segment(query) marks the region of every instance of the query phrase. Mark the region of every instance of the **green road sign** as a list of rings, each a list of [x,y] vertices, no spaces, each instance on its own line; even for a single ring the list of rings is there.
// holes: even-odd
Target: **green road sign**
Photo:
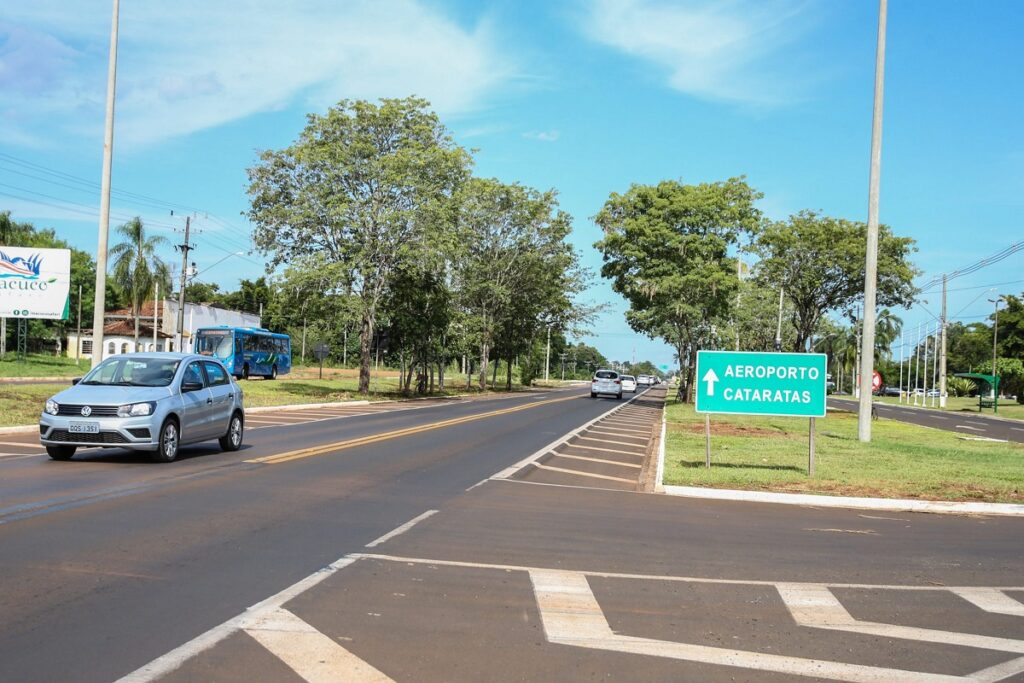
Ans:
[[[666,364],[663,364],[659,366],[662,371],[667,371],[669,370],[669,366]]]
[[[811,417],[824,417],[826,413],[826,354],[816,354],[710,351],[698,351],[697,370],[696,412],[707,413],[747,414]]]

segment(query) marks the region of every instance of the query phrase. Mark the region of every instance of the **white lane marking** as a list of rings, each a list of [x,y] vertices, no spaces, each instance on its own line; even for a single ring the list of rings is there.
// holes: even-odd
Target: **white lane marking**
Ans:
[[[631,427],[649,427],[654,424],[654,420],[637,420],[612,417],[599,423],[602,425],[613,426],[621,425]]]
[[[278,658],[308,683],[333,683],[337,681],[345,681],[353,683],[395,683],[392,679],[352,653],[287,610],[280,608],[261,616],[245,628],[245,632]]]
[[[584,575],[602,578],[724,585],[766,586],[773,587],[784,585],[803,585],[816,587],[937,592],[947,592],[963,587],[953,586],[845,583],[797,584],[784,582],[760,580],[714,578],[701,577],[623,573],[592,570],[579,570]],[[517,565],[410,557],[381,554],[361,553],[348,556],[357,559],[372,559],[399,563],[418,564],[530,572],[535,571],[563,571],[558,569]],[[1024,591],[1024,586],[997,586],[992,589],[1010,592]]]
[[[491,479],[489,478],[485,478],[465,489],[467,492],[476,488],[486,483]]]
[[[971,674],[970,679],[979,683],[995,683],[1007,679],[1024,672],[1024,657],[1020,657],[988,668]]]
[[[0,453],[0,459],[17,459],[24,458],[37,457],[46,454],[45,453]]]
[[[633,436],[623,433],[619,430],[611,431],[595,428],[594,427],[586,432],[588,434],[599,434],[618,437],[620,438],[629,439],[645,442],[649,440],[649,435],[641,436]]]
[[[617,405],[545,446],[522,460],[498,472],[489,478],[493,479],[507,479],[523,468],[580,434],[595,424],[629,405],[641,395],[637,394],[626,403]]]
[[[1024,429],[1015,427],[1011,427],[1010,429],[1014,431],[1024,432]]]
[[[35,443],[27,442],[4,441],[0,441],[0,445],[20,447],[23,448],[33,448],[38,449],[40,445],[37,439]]]
[[[879,636],[885,638],[896,638],[1024,654],[1024,641],[1011,639],[857,620],[852,617],[827,586],[812,584],[787,584],[781,583],[776,586],[779,593],[796,622],[802,626]]]
[[[583,573],[532,569],[529,573],[547,639],[553,643],[592,649],[647,655],[724,666],[730,666],[800,676],[807,676],[860,683],[878,683],[895,680],[933,683],[971,680],[956,676],[949,676],[746,651],[620,635],[612,631]]]
[[[569,448],[575,448],[603,452],[622,454],[624,454],[643,458],[643,453],[616,449],[603,448],[583,445],[573,443],[571,444],[563,444]]]
[[[546,465],[540,464],[535,462],[531,465],[539,469],[550,471],[591,478],[621,482],[631,484],[636,484],[636,480],[625,478],[598,474]]]
[[[641,464],[628,463],[611,460],[573,455],[556,452],[553,454],[558,457],[598,463],[632,468],[641,469]]]
[[[1024,616],[1024,605],[1001,591],[989,588],[957,588],[950,591],[986,612],[1016,616]]]
[[[148,683],[163,677],[177,669],[188,660],[209,649],[235,632],[245,628],[261,615],[274,611],[290,600],[320,583],[338,571],[352,564],[358,558],[351,556],[346,556],[321,569],[265,600],[255,604],[239,615],[209,630],[160,657],[119,679],[114,683]]]
[[[320,583],[342,569],[346,568],[361,557],[356,554],[351,554],[342,557],[268,598],[251,606],[235,617],[209,630],[119,679],[114,683],[149,683],[165,676],[178,668],[190,659],[214,646],[232,634],[253,624],[260,616],[275,611],[294,598]],[[406,527],[409,522],[395,530]]]
[[[406,532],[420,522],[436,514],[439,510],[428,510],[400,526],[365,545],[365,547],[370,548],[380,545],[393,538]]]
[[[604,423],[600,423],[591,428],[593,429],[610,430],[615,433],[630,434],[634,434],[641,435],[645,438],[649,436],[651,432],[650,424],[647,429],[634,429],[621,426],[616,424]]]
[[[986,430],[980,428],[968,426],[966,425],[961,425],[957,424],[959,425],[955,425],[955,428],[959,428],[966,429],[974,431],[981,432],[985,431]]]
[[[613,440],[604,438],[595,438],[580,436],[579,440],[589,441],[593,442],[618,445],[623,446],[640,447],[642,452],[645,444],[640,444]]]

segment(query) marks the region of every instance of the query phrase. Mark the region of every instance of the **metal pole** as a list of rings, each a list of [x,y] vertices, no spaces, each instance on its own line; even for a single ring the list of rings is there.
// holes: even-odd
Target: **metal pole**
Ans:
[[[100,215],[98,233],[97,261],[94,300],[93,333],[93,350],[91,365],[94,366],[101,362],[104,339],[106,273],[108,244],[113,137],[116,90],[116,73],[118,34],[119,0],[113,0],[112,24],[109,55],[103,165],[102,173]]]
[[[929,335],[925,327],[924,354],[924,365],[923,388],[924,393],[922,397],[922,406],[927,408],[928,398],[928,362],[929,340]]]
[[[993,337],[992,371],[993,381],[993,403],[994,413],[997,413],[998,390],[996,385],[997,381],[997,345],[998,323],[998,312],[999,298],[997,297],[994,302],[995,308],[994,314]]]
[[[809,449],[808,472],[808,476],[811,477],[815,476],[815,417],[809,417]]]
[[[157,351],[158,337],[159,313],[159,281],[155,285],[154,305],[153,328],[153,343],[154,351]]]
[[[932,385],[933,393],[937,385],[938,359],[938,353],[937,346],[939,342],[940,331],[937,326],[935,333],[933,344],[933,358]],[[930,407],[935,407],[937,402],[936,397],[931,396]]]
[[[777,329],[774,344],[774,350],[777,352],[781,351],[782,347],[781,338],[781,330],[783,306],[783,298],[784,288],[780,287],[778,311]]]
[[[900,392],[898,400],[898,403],[903,404],[903,365],[904,361],[903,356],[905,352],[904,335],[901,327],[901,336],[899,370],[900,373],[899,378],[899,388]]]
[[[183,343],[185,294],[188,264],[188,252],[190,249],[189,238],[190,240],[190,216],[186,216],[186,220],[184,238],[184,242],[180,246],[182,253],[182,260],[176,331],[177,342],[176,343],[176,350],[179,352],[184,352]]]
[[[78,296],[76,342],[76,365],[78,365],[80,361],[80,353],[82,344],[81,335],[81,319],[82,297],[82,286],[80,283]]]
[[[874,368],[875,316],[877,276],[877,259],[879,220],[879,199],[884,81],[885,43],[886,34],[887,0],[879,0],[878,36],[876,51],[876,65],[869,184],[869,203],[865,269],[864,313],[860,373],[862,386],[869,389]],[[871,411],[872,393],[868,390],[860,392],[858,418],[858,437],[861,442],[871,442]]]
[[[920,379],[920,358],[921,336],[921,325],[919,322],[917,338],[917,343],[915,347],[915,355],[916,365],[914,373],[914,381],[913,394],[914,400],[913,404],[917,406],[917,390]]]
[[[706,441],[705,448],[705,464],[707,469],[710,469],[711,465],[711,446],[710,441],[711,437],[710,424],[710,415],[705,413],[705,437]]]
[[[939,365],[939,408],[944,410],[947,406],[947,302],[947,277],[944,273],[943,278],[942,294],[941,317],[941,335]]]
[[[548,324],[547,331],[547,344],[546,353],[545,368],[544,377],[546,383],[549,379],[550,349],[551,347],[550,338],[551,328]]]

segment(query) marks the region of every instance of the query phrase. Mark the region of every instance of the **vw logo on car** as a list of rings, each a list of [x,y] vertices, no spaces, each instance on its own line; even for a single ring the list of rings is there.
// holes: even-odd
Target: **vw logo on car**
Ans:
[[[87,417],[91,415],[92,411],[91,407],[87,405],[81,408],[81,415],[85,417]]]

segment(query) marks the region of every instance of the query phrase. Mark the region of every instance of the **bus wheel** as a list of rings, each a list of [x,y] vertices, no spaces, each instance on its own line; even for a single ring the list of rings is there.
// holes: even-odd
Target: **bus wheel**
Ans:
[[[278,369],[276,365],[276,364],[272,366],[271,374],[266,377],[266,379],[273,380],[277,378],[278,373]]]
[[[242,374],[242,378],[248,380],[249,378],[249,366],[248,364],[244,364]]]

